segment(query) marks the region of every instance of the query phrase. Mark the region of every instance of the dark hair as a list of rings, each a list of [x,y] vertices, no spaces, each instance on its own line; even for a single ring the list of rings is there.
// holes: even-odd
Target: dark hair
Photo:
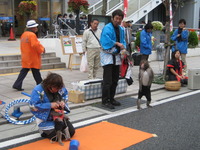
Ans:
[[[145,28],[146,32],[147,30],[148,29],[153,29],[153,25],[151,23],[147,23],[149,24],[146,24],[144,28]]]
[[[182,53],[178,50],[174,50],[176,51],[172,52],[172,56],[171,54],[173,60],[177,59],[175,57],[176,52],[179,52],[180,54]]]
[[[141,60],[140,65],[140,69],[141,67],[141,65],[144,64],[144,68],[142,69],[146,70],[150,67],[148,61],[149,60],[143,60],[145,59]]]
[[[63,16],[63,17],[67,16],[66,12]]]
[[[58,14],[57,17],[57,18],[62,16],[62,14]]]
[[[50,72],[50,74],[49,72],[47,76],[42,82],[43,87],[46,89],[53,87],[57,88],[58,89],[62,89],[60,88],[64,87],[63,79],[62,78],[59,74],[53,73]]]
[[[186,20],[184,19],[180,19],[179,21],[179,25],[180,23],[184,23],[186,26]]]
[[[69,14],[69,18],[72,18],[74,16],[71,14]]]
[[[112,14],[112,18],[113,18],[118,15],[119,16],[121,16],[123,20],[124,16],[124,14],[122,10],[120,9],[115,10]]]
[[[99,21],[98,22],[100,21],[97,19],[92,19],[91,23],[95,21]]]

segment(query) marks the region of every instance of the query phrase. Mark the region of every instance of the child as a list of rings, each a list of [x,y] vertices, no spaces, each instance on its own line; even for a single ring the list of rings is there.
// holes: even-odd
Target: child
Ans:
[[[141,99],[143,95],[146,97],[147,101],[146,105],[148,106],[146,107],[153,107],[150,105],[151,99],[151,92],[150,90],[151,86],[154,76],[153,70],[151,69],[147,60],[141,60],[139,74],[139,87],[138,96],[137,105],[137,109],[141,109],[140,104]]]

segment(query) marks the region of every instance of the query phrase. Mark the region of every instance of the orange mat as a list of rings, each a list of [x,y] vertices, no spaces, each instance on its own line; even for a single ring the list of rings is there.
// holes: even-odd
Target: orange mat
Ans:
[[[152,134],[137,130],[126,127],[119,125],[107,122],[101,122],[99,123],[98,123],[81,128],[77,129],[75,134],[73,138],[74,139],[78,140],[80,143],[79,150],[121,150],[135,144],[152,137],[154,136]],[[36,142],[30,143],[25,145],[10,149],[11,150],[68,150],[70,141],[64,142],[64,146],[60,146],[57,142],[52,144],[50,142],[48,139],[44,139]]]

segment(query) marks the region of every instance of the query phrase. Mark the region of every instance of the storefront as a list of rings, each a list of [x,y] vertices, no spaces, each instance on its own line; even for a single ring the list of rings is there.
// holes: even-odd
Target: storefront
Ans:
[[[13,26],[16,36],[20,36],[23,32],[24,31],[27,20],[28,19],[24,16],[20,16],[18,13],[18,7],[19,3],[23,0],[0,0],[0,37],[3,36],[9,36],[9,33],[11,25]],[[30,18],[31,19],[35,19],[40,25],[39,27],[40,31],[39,29],[40,32],[44,23],[44,21],[47,26],[44,28],[49,27],[47,28],[51,31],[53,27],[52,28],[52,24],[56,21],[56,18],[58,14],[62,14],[66,12],[66,8],[65,7],[67,2],[66,1],[68,0],[33,0],[37,2],[37,10],[35,15]]]

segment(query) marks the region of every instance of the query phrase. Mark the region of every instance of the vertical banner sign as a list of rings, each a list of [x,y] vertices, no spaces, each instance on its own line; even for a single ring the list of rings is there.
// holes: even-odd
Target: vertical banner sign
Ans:
[[[170,1],[170,31],[174,30],[173,29],[173,18],[172,5],[171,0]]]
[[[124,17],[126,17],[128,8],[128,0],[124,0]]]

